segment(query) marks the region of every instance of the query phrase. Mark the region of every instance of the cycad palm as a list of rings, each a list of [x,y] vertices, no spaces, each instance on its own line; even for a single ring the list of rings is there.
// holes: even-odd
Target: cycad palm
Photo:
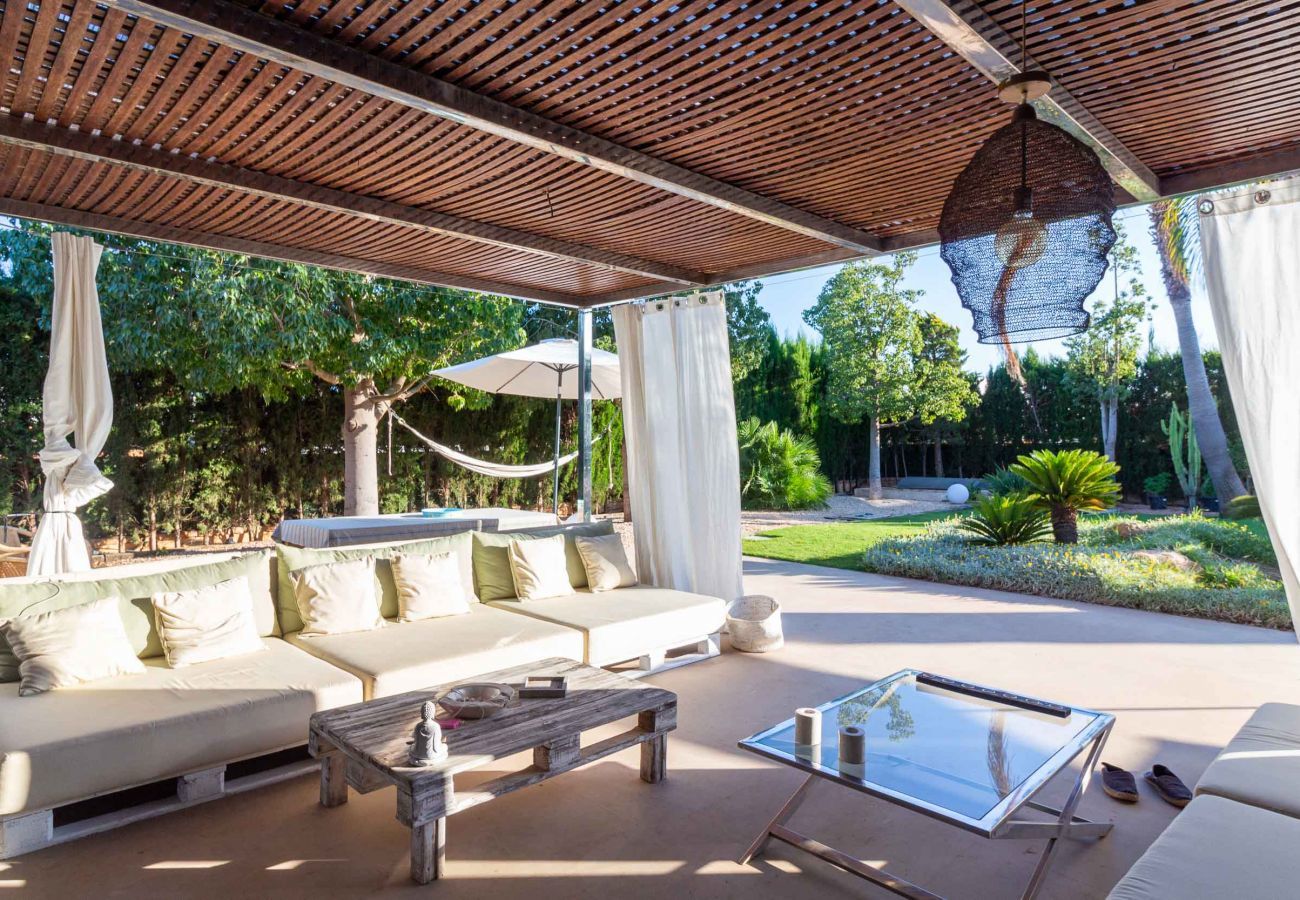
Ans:
[[[1158,201],[1149,208],[1153,236],[1160,256],[1162,274],[1170,304],[1175,316],[1188,398],[1188,405],[1199,445],[1217,495],[1224,503],[1246,492],[1232,461],[1224,431],[1209,383],[1192,315],[1190,283],[1199,260],[1199,221],[1193,198]]]
[[[1099,511],[1113,507],[1120,495],[1120,486],[1115,479],[1120,467],[1094,451],[1071,450],[1067,451],[1037,451],[1027,456],[1022,455],[1009,467],[1010,471],[1022,477],[1029,485],[1029,492],[1039,506],[1049,511],[1055,540],[1059,543],[1078,543],[1077,513],[1082,510]]]

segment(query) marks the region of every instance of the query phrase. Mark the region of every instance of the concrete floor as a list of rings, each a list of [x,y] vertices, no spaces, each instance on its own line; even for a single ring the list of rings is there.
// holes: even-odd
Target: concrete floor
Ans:
[[[802,779],[798,773],[736,750],[735,741],[789,715],[795,706],[815,704],[904,667],[918,667],[1114,713],[1119,719],[1103,758],[1139,773],[1161,761],[1191,783],[1258,704],[1270,700],[1300,702],[1300,647],[1291,633],[759,560],[746,562],[747,590],[775,595],[785,604],[786,648],[770,655],[725,654],[651,679],[680,694],[680,726],[669,741],[669,781],[655,787],[639,782],[635,749],[476,808],[449,820],[449,879],[421,889],[408,881],[407,833],[394,819],[394,798],[388,790],[358,797],[334,811],[318,807],[316,780],[305,777],[0,864],[0,892],[33,897],[366,897],[377,893],[455,898],[691,898],[886,897],[884,892],[777,843],[753,867],[741,868],[733,860]],[[1018,897],[1034,866],[1041,844],[988,841],[853,792],[820,783],[790,825],[952,898]],[[1120,805],[1093,787],[1080,811],[1089,818],[1117,823],[1104,841],[1062,845],[1042,897],[1101,898],[1177,813],[1144,788],[1137,806]]]

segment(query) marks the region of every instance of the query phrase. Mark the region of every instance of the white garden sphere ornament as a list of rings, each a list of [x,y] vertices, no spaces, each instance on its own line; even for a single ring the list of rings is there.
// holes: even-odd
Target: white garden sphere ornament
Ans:
[[[957,483],[952,485],[947,489],[946,498],[949,503],[956,504],[961,504],[965,503],[969,500],[970,494],[968,488],[963,484]]]

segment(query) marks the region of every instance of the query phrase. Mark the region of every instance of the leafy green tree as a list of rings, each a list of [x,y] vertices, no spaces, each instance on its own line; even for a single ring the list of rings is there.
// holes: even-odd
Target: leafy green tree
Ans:
[[[320,268],[144,242],[116,236],[96,236],[108,246],[98,279],[111,365],[174,371],[188,389],[217,393],[252,386],[266,399],[284,399],[317,378],[336,389],[343,397],[344,514],[378,513],[377,426],[390,407],[425,389],[437,367],[521,345],[523,305],[500,298],[391,281]],[[29,296],[48,297],[53,287],[46,226],[31,226],[0,233],[0,247],[10,262],[10,283]]]
[[[1095,301],[1092,310],[1092,324],[1088,331],[1066,341],[1071,372],[1094,392],[1099,406],[1103,452],[1109,460],[1115,461],[1120,401],[1137,375],[1142,338],[1141,327],[1149,317],[1148,294],[1140,279],[1140,269],[1136,248],[1127,241],[1122,227],[1117,229],[1119,236],[1111,251],[1110,263],[1115,286],[1113,299]],[[1120,279],[1128,275],[1128,290],[1120,289]]]
[[[39,469],[37,455],[43,444],[41,401],[43,377],[47,367],[48,335],[33,326],[42,315],[42,309],[36,299],[18,292],[0,291],[0,450],[0,515],[14,511],[27,512],[34,506]],[[48,319],[48,302],[43,314]]]
[[[1247,492],[1234,464],[1225,432],[1209,382],[1192,313],[1191,300],[1191,282],[1200,258],[1199,220],[1193,197],[1159,201],[1149,207],[1153,238],[1160,255],[1162,275],[1168,299],[1175,316],[1186,385],[1188,411],[1217,495],[1224,503]]]
[[[933,434],[935,475],[944,476],[944,465],[942,451],[944,429],[965,420],[969,408],[979,403],[979,395],[964,370],[966,355],[959,345],[959,329],[932,313],[922,313],[917,320],[921,338],[920,348],[913,362],[915,412],[920,421]]]
[[[740,383],[758,367],[767,348],[770,325],[770,314],[759,304],[758,297],[764,285],[756,280],[732,283],[723,288],[727,311],[728,327],[733,382]]]
[[[847,424],[869,422],[869,493],[872,498],[881,497],[880,427],[912,418],[915,410],[914,362],[922,347],[922,336],[914,306],[922,292],[901,287],[902,278],[916,257],[914,253],[900,253],[887,262],[863,261],[846,264],[823,288],[816,304],[804,312],[804,322],[821,332],[828,374],[827,401],[830,414]]]

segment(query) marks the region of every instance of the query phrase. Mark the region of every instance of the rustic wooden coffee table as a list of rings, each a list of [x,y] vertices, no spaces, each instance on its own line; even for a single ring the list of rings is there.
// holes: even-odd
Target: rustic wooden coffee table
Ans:
[[[509,707],[487,719],[466,722],[457,729],[446,731],[448,758],[428,767],[407,766],[408,743],[420,718],[421,704],[456,684],[449,684],[316,713],[310,719],[309,751],[321,761],[320,803],[328,808],[346,803],[349,786],[363,794],[393,785],[397,790],[397,819],[411,828],[411,878],[422,885],[445,875],[446,817],[638,744],[641,748],[640,777],[648,783],[659,783],[666,775],[666,734],[676,727],[676,694],[567,659],[554,658],[461,680],[520,685],[527,676],[566,676],[568,695],[554,699],[515,699]],[[533,765],[475,786],[471,792],[456,794],[452,776],[532,748]],[[582,747],[581,733],[637,714],[636,728]]]

